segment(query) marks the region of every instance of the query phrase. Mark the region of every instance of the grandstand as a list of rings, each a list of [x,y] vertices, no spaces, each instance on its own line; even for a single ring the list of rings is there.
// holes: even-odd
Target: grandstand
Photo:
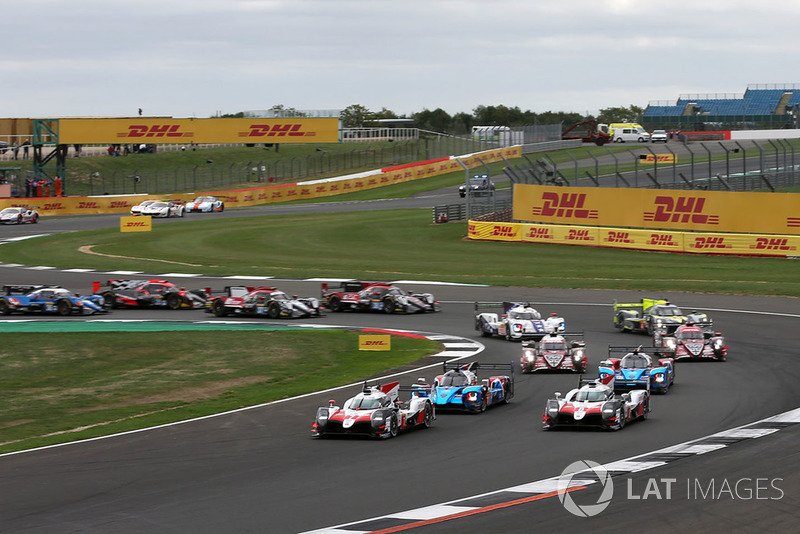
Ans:
[[[674,102],[655,101],[648,104],[643,117],[643,125],[649,130],[655,129],[704,131],[717,130],[768,129],[797,128],[800,109],[800,84],[750,84],[743,95],[726,93],[696,94],[683,94]]]

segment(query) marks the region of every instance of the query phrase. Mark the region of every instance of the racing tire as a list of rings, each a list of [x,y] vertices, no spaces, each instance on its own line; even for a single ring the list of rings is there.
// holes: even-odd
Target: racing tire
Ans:
[[[38,215],[34,215],[31,220],[32,225],[33,224],[37,224],[38,222]]]
[[[6,300],[4,300],[6,299],[0,300],[0,315],[9,315],[11,312],[10,308]]]
[[[224,204],[223,204],[218,211],[221,212],[225,211],[224,210]]]
[[[480,405],[475,409],[474,413],[482,413],[486,411],[487,407],[486,396],[482,394]]]
[[[618,331],[622,332],[626,332],[624,325],[624,318],[622,314],[618,314],[616,318],[615,325]]]
[[[393,438],[397,436],[399,432],[399,425],[396,414],[392,414],[389,423],[389,438]]]
[[[392,314],[395,313],[395,304],[393,299],[389,297],[387,297],[383,299],[383,311],[388,314]]]
[[[167,295],[166,302],[168,308],[172,310],[176,310],[180,309],[181,305],[181,301],[180,296],[174,293],[170,293],[172,294]]]
[[[104,308],[108,309],[112,309],[117,308],[117,304],[115,294],[111,291],[107,291],[102,294],[104,301]]]
[[[212,306],[212,310],[215,316],[219,317],[223,317],[227,316],[227,312],[223,300],[218,299],[214,301]]]
[[[429,428],[432,424],[435,417],[434,416],[433,408],[430,403],[426,403],[424,410],[424,413],[422,425],[425,428]]]
[[[339,297],[334,296],[329,299],[328,304],[327,306],[330,311],[334,312],[338,312],[342,311],[341,302]]]
[[[621,407],[619,413],[619,419],[620,421],[618,430],[622,430],[626,424],[626,420],[624,415],[624,411]]]
[[[505,337],[506,341],[513,341],[513,340],[510,333],[510,328],[507,327],[505,333]]]
[[[640,416],[641,420],[645,420],[648,418],[649,412],[649,396],[645,401],[644,405],[644,409],[642,415]]]
[[[58,315],[63,316],[67,316],[71,315],[72,311],[72,303],[68,300],[62,299],[57,302],[57,311]]]
[[[268,306],[268,314],[267,312],[268,317],[272,319],[276,319],[279,318],[280,314],[280,307],[278,303],[276,302],[271,302]]]
[[[22,224],[23,220],[22,219],[22,215],[20,215],[17,217],[17,221],[16,224]]]

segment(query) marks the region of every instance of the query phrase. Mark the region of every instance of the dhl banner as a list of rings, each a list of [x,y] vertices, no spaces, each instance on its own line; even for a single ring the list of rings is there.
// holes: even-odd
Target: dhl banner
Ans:
[[[654,163],[656,162],[660,164],[665,163],[671,164],[673,163],[677,163],[677,158],[675,154],[659,154],[655,155],[651,154],[645,155],[640,155],[640,162],[647,163]]]
[[[605,226],[717,232],[779,234],[800,234],[800,193],[784,193],[745,192],[573,187],[562,187],[516,184],[514,188],[513,219],[520,221],[553,224]]]
[[[129,232],[152,231],[152,216],[124,216],[120,218],[120,232]]]
[[[750,234],[672,231],[580,226],[487,222],[470,220],[468,235],[470,239],[480,240],[513,241],[533,243],[561,244],[689,253],[776,256],[800,256],[800,236],[790,235]]]
[[[391,335],[359,335],[359,351],[387,351],[391,350]]]
[[[296,143],[335,143],[339,141],[339,118],[307,118],[273,119],[250,118],[244,119],[225,118],[181,119],[167,117],[110,118],[57,119],[58,141],[63,144],[121,144],[134,143],[189,144],[194,143],[205,144]]]

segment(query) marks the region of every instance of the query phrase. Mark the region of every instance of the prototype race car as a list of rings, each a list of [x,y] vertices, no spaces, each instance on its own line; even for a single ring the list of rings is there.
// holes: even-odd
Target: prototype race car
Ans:
[[[364,386],[362,392],[346,401],[342,407],[337,406],[334,400],[329,401],[329,406],[318,408],[312,427],[312,437],[341,434],[361,435],[380,438],[391,438],[397,436],[399,432],[413,428],[429,428],[435,419],[435,408],[428,395],[430,388],[422,385],[410,387],[411,397],[407,403],[398,400],[398,392],[402,389],[397,381],[383,386]]]
[[[207,291],[201,289],[187,290],[163,279],[132,280],[120,279],[114,279],[107,282],[108,289],[101,291],[99,282],[95,283],[95,293],[100,295],[104,298],[106,307],[113,308],[142,307],[162,307],[175,310],[186,308],[203,308],[207,299]]]
[[[142,210],[146,207],[157,201],[155,200],[145,200],[133,206],[132,206],[130,210],[130,214],[134,216],[142,215]]]
[[[667,300],[641,299],[641,303],[620,303],[614,302],[613,306],[614,312],[614,325],[619,331],[642,332],[651,336],[664,329],[673,328],[688,321],[710,323],[711,321],[706,314],[696,311],[686,315],[678,306],[670,304]]]
[[[584,373],[588,364],[583,337],[583,332],[577,333],[563,333],[552,333],[546,335],[538,341],[522,341],[522,356],[520,362],[522,373],[562,370]]]
[[[532,339],[539,340],[547,334],[557,332],[564,332],[566,328],[564,319],[555,313],[551,313],[546,319],[542,319],[540,313],[528,303],[508,302],[497,303],[485,302],[475,302],[475,329],[481,332],[481,336],[501,336],[510,341],[528,340]],[[487,308],[503,309],[501,313],[493,312],[479,312]]]
[[[224,202],[221,200],[213,196],[200,196],[185,204],[185,210],[187,213],[194,212],[220,212],[224,211]]]
[[[675,373],[674,360],[670,358],[659,358],[655,363],[641,346],[637,347],[615,347],[609,346],[609,357],[616,353],[625,354],[622,358],[610,357],[600,363],[599,370],[599,375],[602,380],[614,376],[614,387],[616,391],[625,391],[635,389],[645,389],[659,393],[666,394],[674,383]],[[645,349],[655,353],[655,347],[649,347]]]
[[[656,333],[653,338],[658,354],[678,360],[699,359],[712,359],[718,361],[725,361],[728,352],[728,348],[721,333],[710,330],[711,323],[700,323],[688,322],[679,326],[671,332],[663,335]]]
[[[104,300],[100,295],[79,296],[62,287],[56,286],[30,285],[7,285],[2,288],[4,293],[0,298],[0,315],[7,315],[14,313],[30,313],[57,314],[62,316],[77,315],[89,315],[97,313],[102,313],[107,311],[104,307]]]
[[[347,310],[360,311],[371,311],[389,313],[420,313],[440,311],[441,306],[431,293],[417,293],[407,292],[392,284],[384,282],[354,281],[342,282],[339,288],[329,289],[327,283],[321,283],[321,303],[332,312],[338,312]]]
[[[259,287],[226,286],[224,296],[210,297],[205,304],[205,312],[214,313],[218,318],[233,314],[268,317],[272,319],[283,318],[294,318],[320,316],[320,310],[319,299],[312,297],[289,297],[283,292],[274,287],[263,286]]]
[[[453,363],[443,362],[443,374],[435,377],[431,393],[431,400],[438,409],[467,411],[473,413],[479,413],[485,411],[487,407],[500,403],[508,404],[514,394],[513,363],[503,364],[473,362],[468,364]],[[477,374],[479,369],[494,371],[498,370],[507,371],[508,375],[493,375],[479,381]]]
[[[148,204],[142,207],[140,213],[142,215],[160,218],[179,217],[183,217],[185,213],[185,206],[183,202],[178,200],[159,200]]]
[[[614,378],[611,376],[606,379],[588,380],[579,380],[578,387],[571,390],[563,399],[558,391],[553,399],[548,399],[543,416],[543,428],[547,430],[562,426],[597,427],[610,430],[620,430],[629,422],[636,419],[646,419],[650,410],[650,392],[645,389],[636,389],[622,395],[615,395]]]
[[[29,223],[36,224],[39,219],[39,214],[34,208],[17,206],[18,207],[8,207],[0,211],[0,223],[5,224],[16,224]]]

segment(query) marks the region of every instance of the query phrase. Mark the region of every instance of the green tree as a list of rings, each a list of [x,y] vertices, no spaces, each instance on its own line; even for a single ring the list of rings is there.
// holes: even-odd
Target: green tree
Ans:
[[[624,122],[641,123],[644,115],[644,108],[632,104],[630,107],[613,107],[601,109],[597,117],[598,122],[607,124]]]
[[[443,133],[451,131],[452,125],[452,119],[450,115],[439,107],[433,111],[426,109],[418,113],[412,115],[416,127],[420,129]]]
[[[373,114],[365,106],[354,104],[347,107],[341,112],[340,117],[343,127],[348,128],[355,128],[364,127],[368,121],[373,120]]]

